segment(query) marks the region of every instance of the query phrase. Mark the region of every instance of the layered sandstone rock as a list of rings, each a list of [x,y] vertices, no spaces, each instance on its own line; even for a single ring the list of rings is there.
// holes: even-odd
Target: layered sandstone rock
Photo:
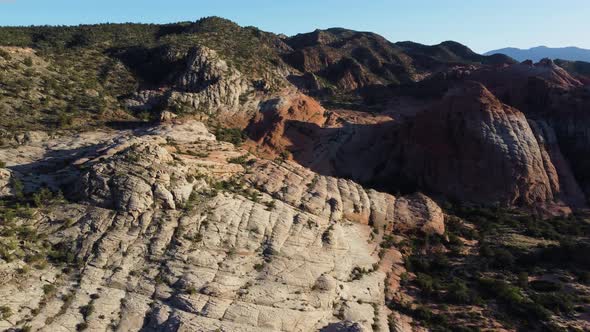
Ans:
[[[520,111],[500,101],[481,83],[468,82],[457,85],[438,103],[403,120],[382,117],[378,122],[360,121],[352,117],[343,117],[341,112],[324,112],[318,107],[290,107],[291,103],[264,113],[251,124],[251,137],[256,140],[258,151],[290,151],[295,160],[321,173],[349,178],[394,192],[398,190],[409,191],[423,190],[459,200],[488,204],[517,205],[547,205],[564,203],[572,207],[584,205],[584,197],[568,163],[562,154],[552,127],[545,122],[529,119]]]
[[[151,331],[213,331],[218,329],[236,331],[387,330],[390,311],[385,305],[385,287],[392,264],[388,254],[379,255],[380,243],[385,235],[419,231],[443,234],[444,224],[441,209],[426,196],[399,198],[362,187],[352,181],[318,175],[294,163],[257,160],[240,165],[227,161],[247,153],[229,144],[218,141],[198,122],[172,123],[153,128],[119,132],[85,134],[85,138],[64,138],[0,151],[3,156],[22,156],[10,160],[10,168],[51,162],[42,160],[47,148],[72,146],[74,151],[64,151],[62,157],[75,155],[73,163],[36,170],[76,202],[55,202],[35,211],[30,217],[17,217],[17,225],[34,227],[44,245],[36,247],[41,258],[49,247],[55,257],[71,257],[69,268],[62,273],[56,261],[37,269],[25,269],[26,263],[18,258],[10,262],[1,259],[0,305],[11,308],[12,315],[0,322],[0,328],[27,326],[36,331],[71,331],[84,327],[90,330]],[[88,144],[92,136],[99,145]],[[31,183],[42,180],[28,178]]]
[[[549,167],[545,167],[542,150],[524,115],[519,111],[499,102],[486,88],[478,84],[468,84],[450,92],[441,103],[431,110],[418,115],[412,123],[398,133],[398,139],[402,142],[398,146],[399,155],[394,162],[402,175],[414,180],[417,185],[439,193],[444,193],[459,199],[483,202],[496,201],[504,204],[531,203],[552,200],[556,193],[553,185],[557,181],[555,171],[548,159]]]
[[[241,96],[253,90],[252,86],[243,76],[240,72],[235,69],[230,67],[226,62],[218,57],[215,51],[202,47],[198,47],[191,50],[188,55],[185,71],[176,79],[175,90],[170,97],[172,103],[177,102],[190,105],[194,109],[212,112],[219,112],[221,109],[233,112],[239,111],[242,106]]]
[[[246,130],[251,139],[255,142],[249,146],[254,150],[272,156],[278,155],[282,151],[288,151],[292,148],[296,150],[303,150],[310,146],[314,140],[319,134],[319,128],[323,127],[327,120],[327,112],[318,102],[311,98],[302,94],[288,94],[277,99],[268,101],[262,109],[252,120]]]
[[[157,90],[140,90],[131,98],[127,100],[127,106],[133,109],[150,110],[165,107],[170,107],[174,110],[181,113],[194,112],[200,112],[207,115],[218,114],[242,116],[239,112],[252,113],[256,110],[259,101],[249,95],[253,93],[256,87],[241,73],[219,57],[215,51],[203,46],[191,48],[186,56],[184,68],[178,73],[171,73],[170,83]]]

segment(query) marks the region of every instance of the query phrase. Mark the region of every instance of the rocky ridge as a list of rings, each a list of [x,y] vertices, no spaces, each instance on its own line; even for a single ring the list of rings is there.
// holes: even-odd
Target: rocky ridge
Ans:
[[[205,115],[223,118],[235,117],[246,119],[256,111],[262,98],[255,98],[256,88],[264,90],[264,83],[258,83],[258,87],[241,73],[219,57],[215,51],[203,46],[191,48],[187,54],[185,67],[177,74],[170,78],[170,86],[163,86],[156,90],[141,90],[135,93],[133,97],[126,101],[128,107],[141,110],[148,110],[172,108],[177,113],[201,113]]]
[[[52,180],[53,188],[62,188],[70,201],[56,201],[39,207],[29,216],[14,219],[15,227],[33,227],[37,235],[0,260],[4,277],[0,286],[1,306],[11,308],[11,315],[0,322],[3,328],[28,326],[34,330],[70,331],[82,327],[90,329],[189,331],[199,330],[290,331],[328,330],[346,326],[354,330],[387,329],[389,309],[384,306],[385,298],[395,292],[395,275],[384,258],[394,253],[396,249],[380,249],[379,245],[385,235],[403,236],[406,232],[444,233],[443,211],[432,201],[423,195],[402,198],[366,189],[351,181],[317,175],[293,163],[258,160],[228,143],[218,142],[198,121],[180,124],[170,124],[135,132],[87,133],[85,138],[61,138],[0,150],[2,158],[16,154],[24,156],[8,165],[11,176],[28,183],[25,190],[35,190],[43,184],[21,172],[26,165],[44,164],[45,174],[38,169],[38,177]],[[77,146],[73,166],[57,165],[57,159],[43,160],[50,147]],[[45,262],[44,268],[27,269],[27,262]],[[35,260],[20,258],[19,249],[36,256]],[[44,258],[44,248],[49,248],[51,258]],[[14,187],[6,199],[17,196]]]
[[[425,96],[419,99],[412,96],[402,97],[379,117],[367,115],[352,118],[343,110],[328,111],[315,107],[300,109],[291,108],[289,113],[280,108],[261,113],[261,118],[255,118],[247,130],[258,145],[257,150],[289,150],[296,161],[322,174],[341,176],[386,190],[414,191],[418,189],[453,199],[488,204],[492,202],[510,206],[535,206],[575,208],[585,206],[586,181],[580,165],[586,165],[581,149],[587,144],[582,142],[584,135],[574,133],[578,127],[582,129],[584,100],[583,84],[550,61],[534,64],[525,63],[496,68],[456,67],[444,75],[436,75],[417,84],[423,88]],[[485,181],[482,174],[493,175],[494,181]],[[574,116],[578,119],[579,127],[570,121]],[[573,105],[571,95],[578,95]],[[558,143],[576,141],[574,145]],[[323,121],[308,120],[314,117]]]
[[[525,327],[586,326],[583,299],[588,293],[585,265],[587,219],[571,210],[585,207],[588,184],[587,80],[549,61],[516,63],[502,56],[484,57],[453,41],[430,46],[407,42],[393,44],[374,34],[335,29],[290,37],[274,35],[212,17],[194,23],[159,26],[132,25],[114,45],[82,38],[103,38],[111,27],[49,29],[59,35],[36,49],[16,48],[0,54],[0,66],[18,74],[15,81],[0,79],[1,96],[10,96],[9,114],[17,113],[38,125],[59,122],[61,131],[3,131],[0,153],[0,274],[0,327],[15,330],[131,330],[360,331],[369,330],[420,331],[422,326],[509,329],[515,321]],[[106,112],[118,120],[140,117],[144,122],[108,123],[99,130],[74,131],[75,121],[107,119]],[[532,282],[557,275],[568,289],[566,296],[536,290]],[[418,190],[437,195],[451,216]],[[35,77],[27,91],[19,90],[24,77]],[[250,139],[241,148],[221,141],[243,142],[246,133]],[[113,109],[120,102],[126,107],[121,118]],[[537,216],[570,215],[545,222]],[[31,119],[22,105],[39,112]],[[155,126],[145,121],[158,119],[166,123]],[[546,261],[534,255],[552,254]]]

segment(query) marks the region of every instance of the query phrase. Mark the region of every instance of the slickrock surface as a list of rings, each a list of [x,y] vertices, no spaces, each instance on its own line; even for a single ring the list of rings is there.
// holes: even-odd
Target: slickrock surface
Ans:
[[[9,171],[2,172],[2,195],[15,195],[15,187],[9,193],[5,189],[14,182],[5,178],[12,176],[26,183],[25,192],[47,185],[62,189],[68,201],[56,200],[15,219],[15,227],[30,227],[32,234],[21,244],[13,243],[14,260],[0,260],[0,306],[10,308],[12,314],[0,320],[0,330],[28,326],[34,331],[72,331],[83,327],[90,331],[315,331],[388,331],[388,316],[399,318],[398,331],[410,331],[409,319],[384,307],[385,297],[394,295],[399,284],[401,255],[393,249],[381,249],[380,243],[386,235],[398,235],[418,231],[440,234],[444,233],[444,217],[440,208],[426,196],[398,197],[366,189],[351,181],[318,175],[294,163],[259,160],[228,143],[219,142],[198,122],[166,123],[159,127],[130,131],[88,133],[74,138],[55,138],[1,150],[0,156],[9,162]],[[20,257],[18,250],[26,250],[26,257],[38,257],[34,260]],[[2,241],[16,241],[17,237],[6,235]],[[35,168],[36,178],[26,171]]]

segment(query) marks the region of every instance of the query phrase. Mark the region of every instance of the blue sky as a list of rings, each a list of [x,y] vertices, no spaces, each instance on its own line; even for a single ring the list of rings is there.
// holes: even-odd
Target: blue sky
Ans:
[[[212,1],[191,0],[0,0],[0,25],[28,25],[35,24],[68,25],[107,22],[134,22],[165,23],[181,21],[193,21],[201,17],[215,15],[228,18],[242,25],[254,25],[264,30],[291,35],[300,32],[308,32],[317,28],[340,27],[377,32],[392,41],[410,40],[427,44],[434,44],[446,40],[454,40],[465,44],[479,52],[510,46],[521,48],[542,45],[554,47],[563,46],[575,46],[590,48],[590,0],[486,0],[355,0],[216,0]]]

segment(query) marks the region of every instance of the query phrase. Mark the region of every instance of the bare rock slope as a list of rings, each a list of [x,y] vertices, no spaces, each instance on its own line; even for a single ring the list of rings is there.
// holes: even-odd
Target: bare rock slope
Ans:
[[[379,246],[384,237],[418,231],[441,234],[445,231],[442,210],[424,195],[402,198],[366,189],[351,181],[318,175],[294,163],[259,160],[228,143],[218,142],[199,122],[187,122],[134,131],[85,133],[82,137],[58,138],[1,150],[0,155],[8,164],[10,190],[2,190],[5,200],[19,200],[46,185],[63,189],[68,200],[35,195],[35,207],[18,213],[2,225],[0,307],[4,308],[0,328],[6,329],[28,327],[34,331],[72,331],[77,329],[131,331],[280,331],[345,330],[354,331],[387,330],[389,317],[400,317],[400,324],[392,323],[395,329],[409,330],[408,319],[393,313],[384,305],[386,297],[395,293],[399,269],[394,273],[391,258],[396,249]],[[27,175],[32,167],[36,177]],[[14,183],[26,183],[23,189]]]

